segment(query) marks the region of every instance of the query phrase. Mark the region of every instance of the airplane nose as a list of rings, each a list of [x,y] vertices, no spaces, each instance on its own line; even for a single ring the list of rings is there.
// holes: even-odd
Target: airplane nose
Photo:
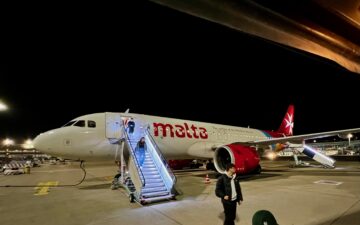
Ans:
[[[34,148],[39,151],[46,154],[52,154],[56,151],[60,149],[59,146],[61,146],[61,140],[58,136],[57,132],[53,130],[52,130],[42,133],[35,137],[35,138],[33,141]]]
[[[49,147],[45,139],[46,139],[45,134],[43,133],[35,137],[35,139],[33,141],[33,145],[35,149],[41,152],[46,152],[49,148]]]
[[[41,138],[41,134],[39,135],[37,135],[33,141],[33,145],[36,150],[41,151],[42,147]]]

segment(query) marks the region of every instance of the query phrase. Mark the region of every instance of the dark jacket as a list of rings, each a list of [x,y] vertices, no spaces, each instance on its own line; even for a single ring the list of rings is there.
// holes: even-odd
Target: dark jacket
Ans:
[[[128,121],[127,126],[130,128],[134,128],[135,126],[135,122],[133,120],[129,120],[131,121]]]
[[[221,198],[223,202],[227,200],[224,200],[224,196],[228,195],[229,197],[229,201],[231,201],[232,192],[231,187],[231,178],[228,177],[227,174],[223,174],[223,175],[219,177],[217,182],[216,187],[215,193],[217,197]],[[241,189],[238,179],[236,179],[234,180],[236,192],[237,193],[237,197],[236,202],[243,201],[243,199]]]

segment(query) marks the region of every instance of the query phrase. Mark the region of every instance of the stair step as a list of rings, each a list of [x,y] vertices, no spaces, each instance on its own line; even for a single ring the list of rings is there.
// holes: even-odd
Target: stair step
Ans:
[[[144,176],[146,180],[151,179],[159,179],[162,177],[159,175],[144,175]]]
[[[142,170],[143,175],[159,175],[159,172],[157,170],[153,171],[146,171]]]
[[[158,191],[160,192],[156,192],[146,193],[142,194],[142,197],[146,198],[150,198],[155,197],[168,195],[170,193],[167,191]]]
[[[146,181],[146,183],[163,183],[163,180],[161,179],[145,179]]]
[[[142,193],[148,193],[152,192],[153,193],[158,192],[162,192],[167,191],[166,187],[164,186],[162,187],[158,187],[148,188],[144,188],[142,189]]]
[[[157,168],[156,167],[154,168],[143,167],[142,170],[143,172],[147,172],[148,170],[148,172],[157,171]]]
[[[163,183],[146,183],[144,187],[144,188],[148,188],[161,187],[165,187],[165,184]]]
[[[152,163],[153,164],[145,164],[145,162],[142,166],[144,167],[142,168],[156,168],[156,165]]]
[[[173,196],[172,194],[168,194],[168,195],[156,197],[148,198],[140,200],[144,203],[158,202],[161,201],[166,200],[170,200],[174,197]]]

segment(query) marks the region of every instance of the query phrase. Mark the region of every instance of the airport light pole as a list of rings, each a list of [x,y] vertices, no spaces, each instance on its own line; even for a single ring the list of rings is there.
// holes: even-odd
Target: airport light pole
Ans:
[[[6,151],[7,153],[5,154],[8,154],[8,149],[9,145],[13,144],[14,143],[13,140],[7,138],[3,141],[3,145],[7,146],[6,147]],[[8,110],[8,106],[0,100],[0,112],[3,111],[4,111]]]
[[[3,145],[6,146],[6,153],[7,157],[9,153],[9,146],[13,145],[14,143],[15,142],[11,139],[7,138],[3,141]]]
[[[22,145],[23,148],[28,149],[34,148],[33,143],[31,139],[27,139]]]
[[[347,136],[348,137],[349,147],[350,145],[350,140],[353,136],[350,132]]]
[[[0,100],[0,111],[6,111],[8,109],[7,105]]]

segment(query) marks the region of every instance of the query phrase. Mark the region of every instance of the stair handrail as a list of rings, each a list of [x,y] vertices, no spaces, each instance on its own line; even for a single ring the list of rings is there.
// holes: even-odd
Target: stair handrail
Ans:
[[[161,160],[162,160],[163,164],[167,170],[173,182],[173,184],[175,184],[177,180],[176,177],[170,167],[167,161],[162,153],[158,147],[158,146],[152,136],[150,132],[149,133],[150,125],[147,125],[145,130],[145,134],[149,137],[149,139],[154,147],[154,148]]]
[[[133,158],[137,169],[138,175],[139,175],[141,179],[140,180],[143,188],[145,185],[145,178],[143,173],[140,168],[138,159],[137,158],[133,148],[130,143],[130,139],[125,128],[125,124],[123,124],[122,128],[123,130],[123,134],[125,135],[125,139],[128,140],[125,142],[130,150],[131,151],[129,151]]]

